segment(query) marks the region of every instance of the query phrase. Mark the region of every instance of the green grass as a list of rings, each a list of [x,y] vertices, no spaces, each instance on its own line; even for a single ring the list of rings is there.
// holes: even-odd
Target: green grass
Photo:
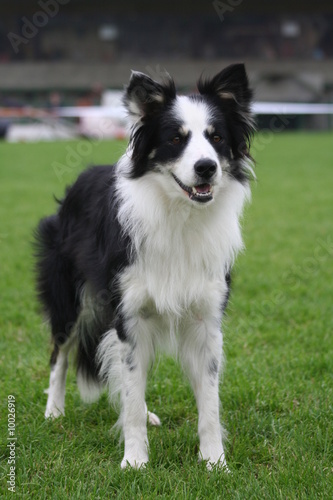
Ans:
[[[20,498],[173,498],[292,499],[333,498],[333,337],[332,333],[333,261],[333,165],[332,134],[287,133],[271,137],[269,142],[258,135],[254,148],[258,181],[253,187],[253,200],[244,217],[244,234],[247,250],[238,260],[234,270],[233,291],[225,323],[225,348],[227,361],[221,386],[222,418],[230,436],[226,444],[226,455],[232,474],[226,475],[219,471],[207,472],[202,464],[197,463],[198,440],[196,435],[197,417],[194,399],[188,384],[173,361],[162,359],[151,375],[147,390],[148,407],[162,419],[162,428],[149,428],[150,463],[145,471],[121,471],[122,446],[110,429],[118,417],[104,396],[98,403],[88,406],[81,402],[75,385],[74,370],[70,371],[67,387],[66,416],[53,422],[43,420],[46,398],[43,390],[48,386],[49,333],[39,314],[33,286],[31,236],[39,218],[52,212],[56,206],[51,195],[61,196],[65,187],[86,164],[113,162],[125,148],[123,143],[64,142],[39,144],[0,144],[0,305],[1,445],[0,496],[7,497],[6,476],[9,472],[7,440],[7,396],[12,393],[16,400],[16,492]]]

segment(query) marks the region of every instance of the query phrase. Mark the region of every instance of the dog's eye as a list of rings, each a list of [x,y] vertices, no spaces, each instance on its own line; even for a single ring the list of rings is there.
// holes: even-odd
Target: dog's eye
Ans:
[[[213,137],[213,141],[214,143],[218,143],[223,141],[222,137],[218,135],[214,135]]]
[[[175,145],[178,145],[180,142],[181,141],[180,136],[176,136],[172,139],[172,143]]]

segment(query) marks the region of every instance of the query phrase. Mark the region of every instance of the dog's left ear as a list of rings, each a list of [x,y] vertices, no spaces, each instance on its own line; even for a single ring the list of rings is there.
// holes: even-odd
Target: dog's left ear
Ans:
[[[253,114],[251,108],[253,93],[250,87],[244,64],[235,64],[227,67],[211,79],[205,80],[201,78],[198,83],[198,89],[201,94],[211,99],[220,107],[226,116],[231,138],[231,148],[235,159],[249,157],[250,144],[255,128],[255,124]]]
[[[241,105],[249,105],[252,98],[252,91],[249,87],[249,83],[244,64],[235,64],[229,66],[220,72],[211,79],[209,80],[200,79],[198,83],[198,89],[200,94],[218,97],[224,101],[232,100]]]
[[[133,71],[128,87],[126,88],[123,100],[131,118],[136,125],[144,122],[146,118],[151,117],[158,112],[176,96],[176,92],[175,85],[171,77],[168,77],[165,82],[161,84],[155,81],[143,73]]]

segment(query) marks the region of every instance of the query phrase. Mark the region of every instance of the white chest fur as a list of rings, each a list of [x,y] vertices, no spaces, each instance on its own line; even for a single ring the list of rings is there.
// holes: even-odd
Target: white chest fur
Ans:
[[[189,200],[178,197],[169,198],[161,187],[160,174],[150,173],[139,179],[133,180],[121,178],[118,185],[118,192],[121,198],[119,217],[120,223],[132,238],[135,260],[122,277],[123,307],[138,312],[149,305],[159,313],[168,313],[179,316],[188,308],[210,303],[213,308],[221,306],[226,289],[225,280],[225,273],[231,267],[234,257],[242,247],[239,219],[245,199],[249,194],[248,189],[232,179],[227,179],[213,202],[207,206],[197,207]]]

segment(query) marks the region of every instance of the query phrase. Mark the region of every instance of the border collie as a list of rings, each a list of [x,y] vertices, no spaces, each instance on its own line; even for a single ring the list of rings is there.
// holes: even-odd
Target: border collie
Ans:
[[[138,468],[148,462],[147,420],[154,425],[160,425],[158,417],[147,410],[145,395],[147,375],[157,351],[164,349],[178,357],[191,382],[198,409],[199,459],[206,461],[209,469],[216,465],[226,469],[219,414],[219,377],[222,359],[221,319],[229,296],[230,272],[235,256],[243,246],[239,221],[244,203],[250,196],[249,182],[252,172],[249,149],[254,127],[251,105],[252,94],[243,63],[227,67],[211,79],[199,79],[198,92],[189,96],[177,95],[174,82],[169,76],[160,84],[141,72],[133,72],[124,94],[124,103],[132,122],[131,136],[127,151],[114,166],[95,166],[81,174],[60,203],[57,214],[41,220],[37,232],[37,285],[39,296],[51,323],[53,346],[50,379],[45,416],[54,418],[64,413],[66,375],[70,348],[75,347],[78,385],[83,401],[95,401],[106,385],[111,397],[120,394],[121,404],[120,423],[124,437],[124,456],[120,466]]]

